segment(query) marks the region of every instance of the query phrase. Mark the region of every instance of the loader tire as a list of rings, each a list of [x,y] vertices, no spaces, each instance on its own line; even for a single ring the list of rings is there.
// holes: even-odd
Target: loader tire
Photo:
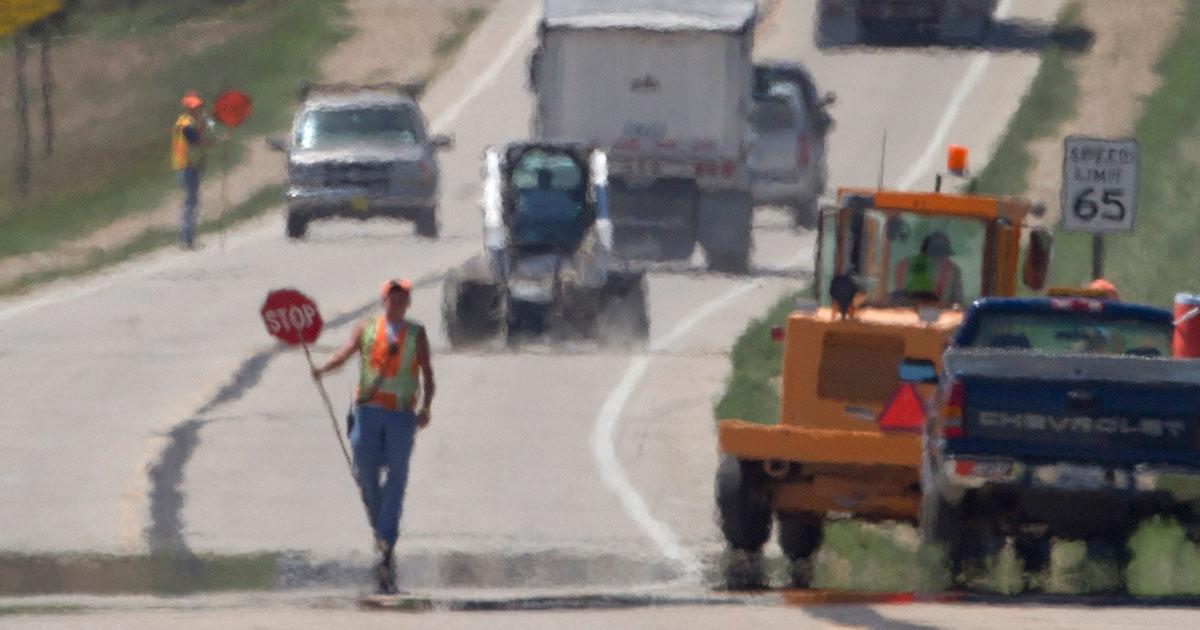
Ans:
[[[723,455],[716,476],[716,499],[721,529],[731,549],[744,552],[757,553],[769,538],[771,529],[770,490],[767,477],[759,462],[741,460],[731,455]]]

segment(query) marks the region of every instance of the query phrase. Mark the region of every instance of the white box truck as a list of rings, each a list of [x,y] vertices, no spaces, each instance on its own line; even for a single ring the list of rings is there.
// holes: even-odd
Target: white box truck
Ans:
[[[578,140],[608,151],[610,162],[610,203],[618,255],[636,259],[667,260],[688,258],[699,241],[713,270],[744,273],[749,263],[753,206],[747,164],[753,136],[749,123],[754,78],[752,56],[756,6],[755,0],[546,0],[539,43],[531,61],[531,82],[536,101],[534,131],[543,140]]]

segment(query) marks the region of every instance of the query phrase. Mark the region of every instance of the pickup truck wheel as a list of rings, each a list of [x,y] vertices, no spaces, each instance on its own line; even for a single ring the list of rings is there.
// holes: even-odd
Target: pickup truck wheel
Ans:
[[[1116,568],[1117,585],[1107,592],[1118,594],[1126,593],[1125,571],[1127,565],[1131,558],[1131,554],[1128,548],[1128,542],[1132,531],[1119,531],[1086,540],[1088,558],[1112,565]]]
[[[414,221],[415,225],[415,231],[418,236],[437,239],[439,235],[439,225],[436,206],[431,206],[422,208],[417,211]]]
[[[289,238],[294,239],[303,239],[306,234],[308,218],[301,214],[295,211],[289,211],[286,218],[286,233]]]
[[[1052,538],[1048,535],[1038,535],[1022,534],[1014,537],[1014,549],[1017,556],[1021,561],[1026,573],[1039,575],[1045,572],[1050,566],[1052,549]]]
[[[928,490],[923,497],[920,527],[922,542],[927,545],[936,545],[942,547],[954,579],[960,574],[962,567],[962,550],[963,522],[961,506],[949,503],[940,496],[936,490]]]
[[[734,550],[755,553],[759,551],[769,538],[771,526],[771,517],[768,479],[758,462],[742,461],[731,455],[723,455],[716,476],[716,499],[721,529],[730,547]]]

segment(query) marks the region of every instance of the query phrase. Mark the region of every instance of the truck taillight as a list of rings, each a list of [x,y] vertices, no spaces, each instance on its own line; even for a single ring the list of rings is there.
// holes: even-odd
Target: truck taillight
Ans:
[[[941,416],[941,425],[942,437],[950,439],[963,437],[963,406],[965,402],[965,385],[960,381],[956,379],[951,382],[949,392],[943,405]]]
[[[810,139],[808,133],[802,133],[798,136],[796,151],[796,161],[799,166],[804,167],[808,166],[810,162]]]
[[[422,161],[419,166],[419,179],[422,184],[430,184],[433,180],[433,169],[427,162]]]

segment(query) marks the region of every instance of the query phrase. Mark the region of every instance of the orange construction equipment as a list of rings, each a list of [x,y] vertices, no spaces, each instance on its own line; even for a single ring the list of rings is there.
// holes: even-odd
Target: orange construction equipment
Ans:
[[[867,520],[895,520],[917,523],[920,503],[921,422],[912,422],[914,392],[921,404],[934,396],[933,385],[915,385],[915,392],[899,389],[898,369],[905,360],[930,362],[939,370],[942,353],[962,319],[962,309],[981,296],[1014,296],[1019,275],[1038,288],[1044,282],[1050,237],[1046,230],[1025,225],[1032,204],[1021,200],[988,196],[841,188],[833,206],[821,209],[814,290],[821,307],[792,312],[785,327],[780,422],[772,426],[725,418],[719,422],[719,444],[723,457],[717,479],[717,500],[723,533],[732,549],[756,553],[769,537],[773,514],[779,522],[779,544],[796,566],[808,564],[821,542],[824,517],[840,513]],[[953,273],[944,288],[929,280],[929,272],[949,266]],[[792,572],[797,586],[805,586],[812,564]],[[1030,243],[1023,270],[1020,261],[1023,237]]]

